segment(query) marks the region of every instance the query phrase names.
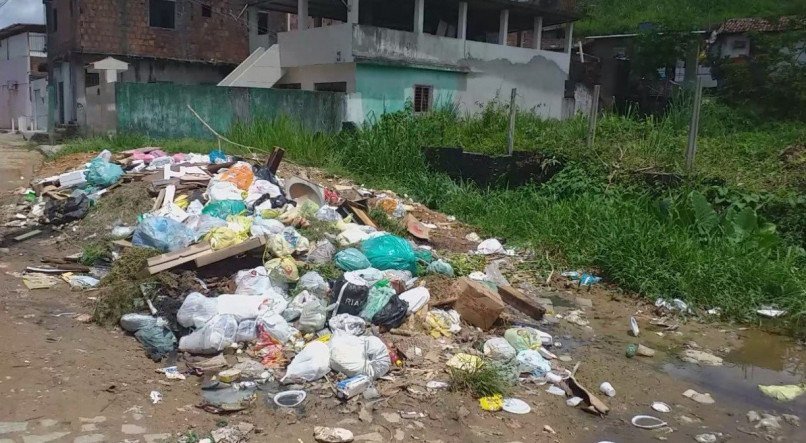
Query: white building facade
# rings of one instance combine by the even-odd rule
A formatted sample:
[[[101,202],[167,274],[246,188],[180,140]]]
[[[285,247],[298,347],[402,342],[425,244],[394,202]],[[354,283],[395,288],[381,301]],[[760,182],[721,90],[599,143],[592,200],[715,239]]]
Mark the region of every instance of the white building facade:
[[[47,73],[39,69],[45,69],[46,57],[46,38],[44,25],[22,24],[15,24],[0,30],[0,129],[34,131],[43,131],[47,129]]]

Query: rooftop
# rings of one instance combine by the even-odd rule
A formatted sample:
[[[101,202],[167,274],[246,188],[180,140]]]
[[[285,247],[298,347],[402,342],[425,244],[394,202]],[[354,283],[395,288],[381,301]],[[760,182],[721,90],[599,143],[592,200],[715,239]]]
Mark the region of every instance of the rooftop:
[[[37,24],[17,23],[6,27],[0,30],[0,39],[4,39],[12,36],[28,32],[42,33],[46,33],[46,26],[43,24]]]
[[[722,23],[717,29],[717,33],[733,33],[756,32],[778,32],[790,29],[804,27],[805,19],[792,16],[786,16],[775,19],[769,19],[754,17],[729,19]]]

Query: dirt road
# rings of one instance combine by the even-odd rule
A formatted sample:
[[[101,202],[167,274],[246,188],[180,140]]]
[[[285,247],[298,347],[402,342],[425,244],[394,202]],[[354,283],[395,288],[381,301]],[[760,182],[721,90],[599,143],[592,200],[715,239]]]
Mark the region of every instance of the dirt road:
[[[27,290],[18,274],[27,266],[37,264],[42,256],[61,256],[78,252],[90,233],[70,228],[22,242],[0,252],[0,339],[0,442],[131,442],[174,441],[192,431],[201,437],[220,425],[247,422],[257,426],[250,441],[313,442],[313,426],[340,426],[351,430],[359,441],[492,442],[643,442],[655,440],[691,442],[700,434],[713,434],[717,441],[765,441],[766,436],[783,441],[806,441],[806,425],[795,426],[782,417],[776,429],[757,427],[745,417],[749,411],[802,415],[806,408],[806,395],[786,404],[761,395],[757,384],[803,383],[806,357],[803,344],[736,325],[683,322],[675,332],[650,327],[651,308],[615,290],[596,287],[591,291],[564,286],[563,282],[533,288],[537,295],[552,300],[555,313],[564,317],[572,310],[583,307],[588,327],[558,319],[541,326],[563,344],[557,351],[570,367],[579,362],[578,379],[594,392],[602,381],[608,381],[616,388],[616,397],[600,396],[612,409],[606,417],[595,416],[565,405],[565,399],[545,392],[547,386],[521,382],[513,395],[531,405],[532,412],[526,415],[484,412],[468,394],[443,391],[429,392],[423,386],[428,379],[448,380],[442,360],[456,351],[457,343],[422,336],[424,351],[435,350],[441,361],[431,367],[405,368],[379,384],[380,391],[392,393],[371,406],[362,400],[341,404],[325,383],[306,387],[309,395],[302,409],[276,409],[262,396],[250,409],[227,416],[213,415],[195,407],[200,401],[201,379],[169,380],[155,371],[164,365],[149,360],[138,343],[128,334],[77,321],[74,316],[91,312],[95,291],[71,291],[64,282],[50,289]],[[682,362],[676,354],[693,340],[699,348],[724,357],[723,366],[709,367]],[[630,424],[633,415],[655,415],[670,425],[661,431],[638,429]],[[625,345],[638,341],[659,351],[654,358],[625,358]],[[681,395],[689,389],[712,394],[715,404],[700,404]],[[627,335],[629,315],[636,315],[643,329],[639,339]],[[672,409],[669,413],[654,412],[649,405],[654,401],[666,402]],[[159,392],[163,400],[152,405],[151,391]],[[412,418],[402,418],[409,412],[423,413]]]

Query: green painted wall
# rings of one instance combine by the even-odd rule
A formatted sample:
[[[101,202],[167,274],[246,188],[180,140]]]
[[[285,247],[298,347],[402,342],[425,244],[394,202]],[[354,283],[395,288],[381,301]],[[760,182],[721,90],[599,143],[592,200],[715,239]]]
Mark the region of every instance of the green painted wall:
[[[234,88],[202,85],[196,86],[153,83],[117,83],[116,88],[116,99],[118,132],[138,132],[149,136],[172,138],[179,137],[212,138],[212,133],[187,109],[187,104],[191,105],[208,124],[220,133],[226,133],[235,122],[245,122],[258,118],[272,118],[285,114],[301,122],[308,130],[315,131],[333,132],[341,129],[344,101],[343,94],[338,93],[306,91],[253,88]]]
[[[413,85],[431,85],[433,89],[433,103],[435,107],[454,103],[460,92],[465,89],[466,77],[464,73],[419,68],[363,64],[357,64],[356,69],[356,92],[361,94],[363,113],[370,121],[386,112],[394,112],[404,109],[407,101],[413,98]]]

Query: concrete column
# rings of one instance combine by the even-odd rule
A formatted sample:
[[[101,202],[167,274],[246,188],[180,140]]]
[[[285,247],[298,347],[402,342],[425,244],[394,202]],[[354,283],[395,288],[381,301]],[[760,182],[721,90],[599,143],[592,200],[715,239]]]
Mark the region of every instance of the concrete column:
[[[359,24],[359,0],[347,0],[348,7],[347,22],[353,24]]]
[[[298,11],[297,15],[298,21],[298,30],[304,30],[308,28],[308,0],[298,0]]]
[[[499,34],[498,43],[502,45],[507,45],[508,26],[509,18],[509,9],[505,9],[500,12],[499,29]]]
[[[565,48],[564,48],[566,53],[570,54],[573,43],[573,30],[574,24],[575,23],[571,22],[566,24],[566,29]]]
[[[424,6],[425,0],[415,0],[414,19],[413,33],[423,33],[424,21]]]
[[[534,16],[533,39],[533,49],[541,49],[542,45],[543,21],[543,16],[535,17]]]
[[[459,2],[458,16],[457,33],[457,38],[462,40],[466,39],[467,33],[468,6],[467,2]]]

